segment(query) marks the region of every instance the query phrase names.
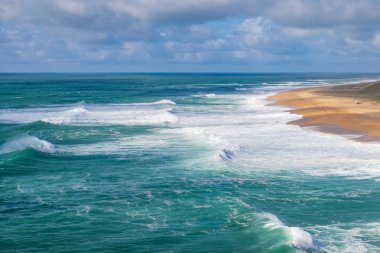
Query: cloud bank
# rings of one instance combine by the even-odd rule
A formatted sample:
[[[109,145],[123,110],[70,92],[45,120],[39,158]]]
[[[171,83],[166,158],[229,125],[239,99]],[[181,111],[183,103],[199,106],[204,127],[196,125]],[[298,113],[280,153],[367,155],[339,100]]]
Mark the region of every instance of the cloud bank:
[[[164,0],[1,0],[0,9],[0,71],[172,71],[370,71],[377,72],[380,61],[380,3],[376,0],[313,0],[275,0],[211,0],[207,1],[195,0],[182,1]]]

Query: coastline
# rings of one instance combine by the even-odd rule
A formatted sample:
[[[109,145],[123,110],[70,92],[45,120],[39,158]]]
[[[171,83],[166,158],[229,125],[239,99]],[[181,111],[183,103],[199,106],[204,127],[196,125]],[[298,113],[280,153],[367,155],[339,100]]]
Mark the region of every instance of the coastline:
[[[380,142],[380,81],[373,82],[366,82],[333,86],[322,87],[304,88],[285,92],[281,92],[269,97],[269,100],[274,101],[273,105],[278,105],[293,108],[288,111],[295,114],[303,115],[302,119],[289,122],[287,124],[294,124],[303,127],[312,127],[319,131],[345,136],[358,141],[367,142]]]

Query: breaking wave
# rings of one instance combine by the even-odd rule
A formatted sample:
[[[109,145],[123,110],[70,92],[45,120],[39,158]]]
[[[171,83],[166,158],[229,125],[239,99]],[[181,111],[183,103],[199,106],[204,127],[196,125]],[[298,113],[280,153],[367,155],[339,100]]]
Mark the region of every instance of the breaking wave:
[[[166,130],[162,130],[162,132],[167,132],[165,131],[182,133],[189,136],[193,140],[197,140],[202,143],[207,143],[216,148],[218,153],[217,152],[217,157],[223,160],[227,161],[233,159],[235,155],[237,155],[241,148],[240,146],[227,140],[227,139],[213,132],[212,129],[204,127],[205,128],[199,127],[185,127],[183,128],[172,129]]]
[[[380,222],[368,222],[370,223],[350,224],[334,224],[311,227],[309,229],[319,236],[318,237],[319,240],[324,243],[323,249],[327,252],[347,252],[351,253],[356,252],[380,252],[380,246],[375,244],[373,238],[379,238],[380,234]]]
[[[273,214],[264,212],[262,213],[254,213],[259,218],[261,225],[262,223],[263,228],[269,231],[282,230],[284,231],[287,237],[289,245],[297,249],[302,250],[308,250],[317,249],[318,247],[316,243],[311,234],[298,227],[291,227],[287,226],[276,216]]]
[[[161,104],[176,105],[176,103],[174,101],[165,99],[164,100],[160,100],[155,102],[150,103],[146,103],[146,104],[150,104],[155,105]]]
[[[84,108],[80,107],[66,111],[62,112],[59,116],[55,116],[47,118],[41,119],[41,121],[47,122],[53,124],[68,124],[74,122],[80,117],[86,115],[89,111]]]
[[[211,98],[216,97],[216,94],[212,93],[208,94],[199,94],[193,95],[193,97],[206,98]]]
[[[158,124],[173,123],[177,121],[177,117],[171,112],[171,106],[175,105],[175,102],[170,100],[161,100],[156,102],[148,103],[116,104],[100,105],[93,105],[70,107],[60,106],[44,108],[12,109],[6,109],[0,110],[0,122],[2,123],[21,124],[42,121],[53,124],[74,125],[110,125],[114,124],[127,125],[141,125]]]
[[[4,154],[23,150],[27,148],[31,148],[37,151],[45,153],[54,153],[56,152],[56,148],[53,144],[49,142],[27,134],[23,135],[21,135],[10,139],[4,143],[0,146],[0,154]]]

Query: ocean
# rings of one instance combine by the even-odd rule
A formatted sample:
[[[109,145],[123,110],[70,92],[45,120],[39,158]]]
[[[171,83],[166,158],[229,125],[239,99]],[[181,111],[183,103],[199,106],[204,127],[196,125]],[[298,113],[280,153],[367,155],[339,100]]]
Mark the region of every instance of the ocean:
[[[302,117],[288,112],[289,108],[271,105],[268,96],[277,92],[299,88],[380,79],[380,74],[286,73],[247,74],[148,74],[0,74],[0,252],[273,252],[380,252],[380,143],[361,143],[344,136],[321,133],[312,128],[302,128],[286,123]]]

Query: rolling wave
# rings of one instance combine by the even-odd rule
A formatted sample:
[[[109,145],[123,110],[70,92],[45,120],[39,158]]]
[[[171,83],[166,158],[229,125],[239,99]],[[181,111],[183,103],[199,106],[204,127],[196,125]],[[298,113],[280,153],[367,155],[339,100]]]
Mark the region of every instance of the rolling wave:
[[[177,121],[177,117],[171,112],[171,106],[175,105],[175,102],[170,100],[161,100],[156,102],[148,103],[118,104],[100,105],[93,105],[69,107],[60,106],[44,108],[12,109],[4,109],[0,110],[0,123],[11,124],[22,124],[40,121],[47,122],[52,124],[73,125],[111,125],[115,124],[126,125],[141,125],[158,124],[173,123]]]
[[[272,231],[280,230],[284,231],[287,237],[289,244],[293,247],[297,249],[305,251],[308,250],[317,249],[318,245],[311,235],[311,234],[298,227],[291,227],[287,226],[276,216],[273,214],[264,212],[262,213],[256,213],[256,216],[259,218],[260,222],[265,230]]]
[[[189,138],[193,140],[197,140],[202,143],[206,143],[210,144],[215,147],[218,153],[218,158],[223,159],[221,160],[227,161],[233,159],[237,155],[240,150],[240,146],[236,144],[231,142],[219,135],[214,132],[212,128],[208,127],[182,127],[184,128],[168,129],[161,130],[161,132],[178,133],[183,134],[189,136]]]
[[[9,153],[23,150],[29,148],[31,148],[37,151],[45,153],[55,153],[56,149],[54,145],[46,140],[42,140],[34,136],[28,135],[29,134],[25,134],[10,139],[4,143],[0,146],[0,154],[5,154]]]
[[[76,121],[77,120],[81,117],[83,117],[90,112],[86,109],[81,107],[77,107],[63,112],[58,115],[59,116],[54,116],[42,119],[40,120],[42,121],[53,124],[69,124]]]

